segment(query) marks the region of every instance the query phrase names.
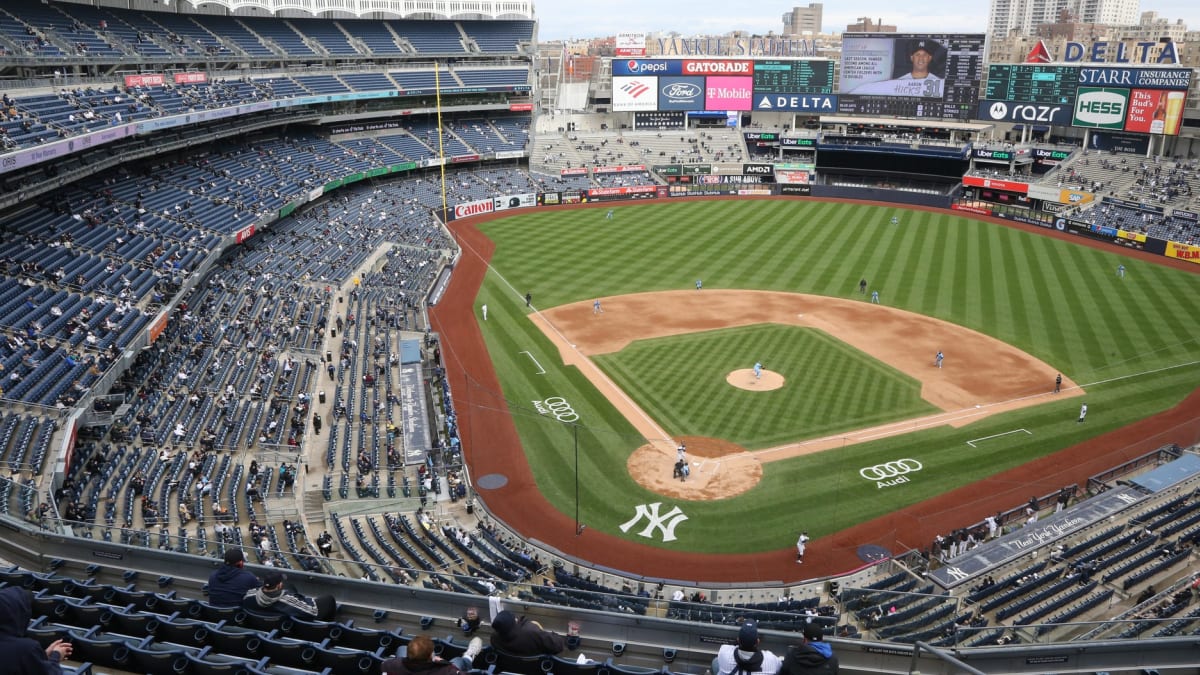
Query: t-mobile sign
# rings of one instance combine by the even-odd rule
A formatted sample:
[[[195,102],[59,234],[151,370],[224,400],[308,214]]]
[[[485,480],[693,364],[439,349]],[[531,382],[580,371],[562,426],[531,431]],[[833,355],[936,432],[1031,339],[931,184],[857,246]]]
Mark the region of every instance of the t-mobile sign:
[[[752,103],[753,77],[711,76],[706,78],[705,95],[705,111],[723,111],[727,110],[746,111],[751,110]]]

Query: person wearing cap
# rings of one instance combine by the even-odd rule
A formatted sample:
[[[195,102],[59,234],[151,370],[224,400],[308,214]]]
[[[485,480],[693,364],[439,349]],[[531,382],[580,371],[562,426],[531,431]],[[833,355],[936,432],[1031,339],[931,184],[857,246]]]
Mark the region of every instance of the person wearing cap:
[[[245,594],[260,586],[260,580],[251,572],[244,569],[245,559],[242,549],[237,547],[228,547],[225,552],[223,564],[211,574],[208,583],[208,601],[211,605],[221,607],[235,607],[241,605]]]
[[[285,577],[281,572],[272,570],[264,575],[262,586],[245,594],[241,603],[243,608],[253,611],[284,614],[291,617],[297,617],[308,620],[332,621],[335,617],[337,608],[335,599],[330,595],[319,596],[311,599],[302,595],[284,590]]]
[[[837,657],[833,653],[831,645],[823,640],[823,629],[820,624],[810,622],[805,624],[803,630],[803,642],[790,648],[787,654],[780,675],[836,675],[839,671],[839,663]]]
[[[942,82],[942,78],[930,72],[930,66],[938,51],[938,42],[922,39],[915,42],[909,49],[909,59],[912,65],[911,72],[898,78],[902,80],[922,80]]]
[[[526,620],[523,616],[519,617],[509,610],[503,610],[494,617],[491,624],[493,631],[490,642],[493,647],[509,654],[520,656],[532,656],[546,654],[558,654],[566,648],[566,641],[564,637],[553,632],[544,630],[537,622]]]
[[[474,658],[479,654],[482,648],[482,640],[477,637],[472,639],[462,656],[446,661],[434,654],[434,643],[429,637],[422,635],[412,639],[403,653],[385,661],[381,668],[382,675],[461,675],[471,669]]]
[[[782,666],[782,660],[770,651],[760,648],[757,624],[753,621],[745,621],[740,627],[736,644],[723,645],[713,661],[712,670],[713,675],[774,675],[779,672]]]

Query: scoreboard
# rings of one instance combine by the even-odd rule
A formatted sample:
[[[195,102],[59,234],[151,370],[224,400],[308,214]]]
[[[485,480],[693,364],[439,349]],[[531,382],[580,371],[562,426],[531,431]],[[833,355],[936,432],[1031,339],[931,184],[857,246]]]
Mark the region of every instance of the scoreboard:
[[[992,64],[989,68],[984,98],[989,100],[1012,101],[1036,104],[1068,104],[1073,103],[1079,80],[1079,67],[1066,65]]]
[[[774,94],[806,93],[821,94],[834,94],[833,69],[833,62],[828,60],[757,60],[754,65],[753,74],[753,87],[755,92]]]
[[[843,36],[839,91],[839,114],[899,116],[932,119],[969,119],[975,115],[983,75],[985,35],[979,34],[930,34],[848,33]]]

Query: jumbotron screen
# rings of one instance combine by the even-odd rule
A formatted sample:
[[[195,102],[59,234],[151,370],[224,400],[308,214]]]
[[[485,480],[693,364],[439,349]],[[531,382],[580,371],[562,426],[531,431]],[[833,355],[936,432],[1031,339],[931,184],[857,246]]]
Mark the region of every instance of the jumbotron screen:
[[[985,36],[981,34],[903,34],[847,33],[843,36],[839,89],[839,114],[876,115],[946,119],[968,119],[974,117],[983,74]]]

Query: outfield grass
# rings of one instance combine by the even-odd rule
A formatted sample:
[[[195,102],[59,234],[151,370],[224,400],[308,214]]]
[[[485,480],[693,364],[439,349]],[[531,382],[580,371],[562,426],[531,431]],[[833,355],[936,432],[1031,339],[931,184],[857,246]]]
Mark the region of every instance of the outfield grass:
[[[753,450],[937,412],[937,408],[920,398],[921,383],[817,329],[765,324],[638,341],[621,351],[593,358],[603,370],[673,436],[696,435],[727,439]],[[766,367],[786,378],[786,387],[760,393],[736,388],[725,382],[728,372],[745,368],[769,354]]]
[[[706,552],[769,550],[791,545],[799,525],[820,537],[1167,409],[1200,384],[1200,366],[1175,367],[1200,359],[1200,276],[1049,238],[941,213],[836,203],[739,200],[618,206],[614,220],[604,220],[605,209],[545,211],[488,223],[482,229],[498,244],[493,264],[503,277],[490,272],[477,300],[491,309],[483,331],[540,488],[564,514],[575,511],[572,429],[535,413],[532,401],[564,396],[580,415],[581,513],[588,526],[643,543]],[[639,502],[668,501],[637,486],[623,469],[626,458],[643,440],[575,369],[563,367],[555,349],[525,317],[524,292],[532,292],[536,308],[640,291],[692,288],[699,277],[707,288],[746,288],[857,298],[857,281],[865,276],[884,303],[963,325],[1020,347],[1088,387],[1088,424],[1074,424],[1080,398],[1000,415],[960,429],[941,428],[766,465],[760,487],[733,499],[680,503],[689,517],[669,545],[619,532]],[[881,490],[859,477],[857,468],[902,457],[918,458],[926,467],[913,482]],[[964,441],[1017,428],[1034,432],[971,450]],[[1114,272],[1123,262],[1129,271],[1122,281]],[[899,211],[902,224],[890,226],[887,219]],[[548,372],[538,375],[534,359]]]

